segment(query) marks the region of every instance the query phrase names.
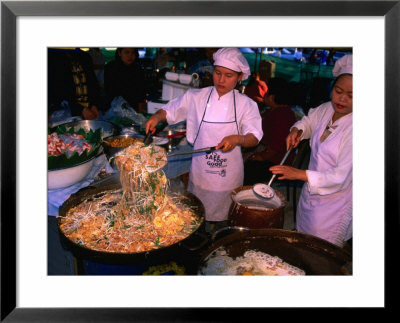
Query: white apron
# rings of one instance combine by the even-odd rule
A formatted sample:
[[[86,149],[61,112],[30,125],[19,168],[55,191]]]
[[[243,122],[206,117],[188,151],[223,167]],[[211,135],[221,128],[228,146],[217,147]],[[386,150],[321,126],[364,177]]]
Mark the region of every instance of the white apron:
[[[344,242],[352,237],[352,185],[349,185],[341,190],[327,195],[311,194],[309,191],[308,183],[305,183],[302,190],[298,205],[298,210],[296,222],[296,227],[297,231],[316,236],[326,240],[339,246],[343,246]],[[320,138],[324,130],[326,125],[321,123],[315,130],[311,139],[311,156],[308,169],[318,171],[324,171],[336,165],[339,147],[344,133],[338,128],[332,133],[321,143]],[[339,126],[342,129],[350,124],[353,120],[350,117],[343,125]]]
[[[220,150],[216,150],[210,153],[201,153],[193,155],[189,178],[189,183],[188,190],[198,197],[202,202],[205,208],[206,216],[206,221],[222,221],[227,220],[230,206],[232,203],[231,194],[234,189],[243,185],[243,161],[240,147],[236,146],[233,150],[224,153]],[[209,95],[206,106],[194,143],[194,149],[216,146],[226,136],[239,133],[236,115],[236,107],[234,91],[232,91],[234,98],[234,120],[220,120],[216,123],[211,120],[205,120],[206,113],[211,94]],[[222,112],[221,116],[225,114]]]

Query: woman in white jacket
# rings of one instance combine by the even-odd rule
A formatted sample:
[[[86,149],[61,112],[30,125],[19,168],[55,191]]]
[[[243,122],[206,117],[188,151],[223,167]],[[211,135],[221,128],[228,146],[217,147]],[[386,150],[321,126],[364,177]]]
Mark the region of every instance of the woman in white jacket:
[[[308,170],[302,170],[286,166],[274,166],[270,168],[272,173],[283,175],[278,179],[301,180],[305,181],[298,204],[298,210],[296,222],[297,231],[316,236],[324,239],[339,246],[343,246],[346,241],[352,238],[352,55],[347,55],[337,61],[332,72],[336,79],[333,85],[331,100],[314,109],[310,109],[309,114],[294,124],[287,138],[287,149],[291,146],[296,147],[302,139],[310,139],[311,155]]]
[[[146,124],[146,133],[150,131],[154,133],[156,125],[160,122],[166,120],[170,125],[186,120],[187,130],[186,134],[188,142],[196,149],[215,146],[216,150],[210,153],[198,153],[193,155],[189,178],[188,190],[198,197],[205,206],[206,230],[210,232],[226,224],[230,207],[232,203],[231,194],[232,190],[243,185],[243,161],[240,147],[251,147],[257,145],[263,134],[261,120],[257,104],[245,95],[238,92],[235,88],[239,81],[247,79],[250,73],[250,68],[246,59],[238,48],[221,48],[214,55],[213,86],[200,89],[189,89],[185,94],[170,101],[150,118]]]

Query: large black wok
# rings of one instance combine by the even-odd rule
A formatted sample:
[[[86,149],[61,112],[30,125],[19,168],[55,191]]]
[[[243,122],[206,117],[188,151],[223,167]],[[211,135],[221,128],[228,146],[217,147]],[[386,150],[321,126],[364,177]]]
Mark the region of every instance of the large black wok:
[[[288,263],[305,271],[306,275],[352,275],[352,258],[350,254],[341,248],[326,241],[313,236],[293,231],[277,229],[252,229],[245,231],[237,232],[228,235],[216,241],[205,251],[201,254],[200,261],[198,268],[198,273],[202,275],[202,270],[205,266],[207,261],[219,247],[224,247],[230,257],[235,258],[243,255],[248,250],[255,250],[279,257]]]
[[[193,232],[186,238],[172,245],[144,252],[132,253],[127,253],[105,252],[94,250],[78,244],[67,238],[60,229],[61,218],[58,219],[58,225],[62,243],[78,258],[101,263],[123,265],[140,264],[150,262],[168,261],[179,253],[183,248],[187,251],[195,251],[202,247],[207,242],[207,238],[201,235],[200,229],[204,226],[204,206],[197,197],[190,193],[186,193],[182,202],[188,205],[197,207],[196,214],[201,223],[197,230]],[[121,188],[120,184],[112,184],[99,187],[88,187],[70,196],[59,209],[59,216],[64,217],[67,213],[69,209],[77,205],[84,200],[92,196],[106,192],[106,191]]]

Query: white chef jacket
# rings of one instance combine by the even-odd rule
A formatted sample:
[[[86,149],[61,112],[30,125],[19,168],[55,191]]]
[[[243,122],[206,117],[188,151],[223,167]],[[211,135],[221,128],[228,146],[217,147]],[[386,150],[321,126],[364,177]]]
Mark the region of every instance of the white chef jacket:
[[[330,128],[331,133],[322,143],[320,139],[322,134],[331,120],[334,113],[332,102],[327,102],[314,109],[310,109],[310,113],[292,126],[303,131],[301,139],[310,139],[311,153],[309,167],[306,171],[308,180],[303,187],[299,201],[296,223],[296,229],[301,232],[317,236],[340,246],[347,240],[352,237],[352,113],[341,117],[332,124],[336,129]]]
[[[209,95],[212,88],[213,90],[208,104],[212,106],[213,102],[218,101],[218,95],[215,88],[213,86],[199,89],[189,89],[185,94],[170,101],[166,105],[161,108],[167,111],[167,120],[168,124],[174,124],[186,120],[186,136],[189,143],[193,144],[204,113]],[[260,114],[256,102],[245,95],[240,93],[236,90],[232,90],[235,92],[237,118],[240,129],[239,130],[241,136],[251,132],[258,140],[261,140],[263,134]],[[224,100],[228,108],[234,106],[232,93],[230,92],[221,97],[219,101]],[[234,110],[229,108],[224,112],[233,118]],[[215,123],[224,116],[211,116],[216,118]],[[208,110],[208,113],[215,113],[211,110]]]
[[[216,146],[225,136],[238,134],[243,136],[250,132],[259,140],[263,137],[261,117],[256,102],[234,89],[220,98],[214,86],[200,89],[189,89],[183,96],[176,98],[163,107],[167,114],[167,123],[172,124],[186,120],[186,134],[188,142],[194,145],[194,149]],[[231,193],[234,189],[243,185],[243,162],[240,152],[240,147],[236,147],[233,151],[225,153],[218,151],[213,152],[212,156],[203,154],[193,156],[193,160],[189,178],[189,191],[193,192],[203,202],[206,212],[206,219],[210,221],[222,221],[227,219],[229,208],[232,202]],[[210,165],[210,158],[218,159],[218,165]],[[205,159],[205,163],[201,163],[201,158]],[[208,164],[211,169],[206,169]]]

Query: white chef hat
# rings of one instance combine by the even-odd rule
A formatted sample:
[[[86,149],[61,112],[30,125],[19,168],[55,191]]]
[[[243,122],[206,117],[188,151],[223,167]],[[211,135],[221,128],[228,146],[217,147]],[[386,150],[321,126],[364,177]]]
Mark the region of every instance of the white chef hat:
[[[353,68],[352,59],[352,55],[350,54],[348,55],[346,55],[337,60],[335,64],[333,70],[332,68],[332,73],[334,77],[337,77],[342,74],[353,74]]]
[[[235,48],[222,48],[213,54],[214,66],[219,66],[224,67],[239,73],[243,73],[242,80],[246,80],[250,74],[250,68],[248,63],[246,59],[239,49]]]

